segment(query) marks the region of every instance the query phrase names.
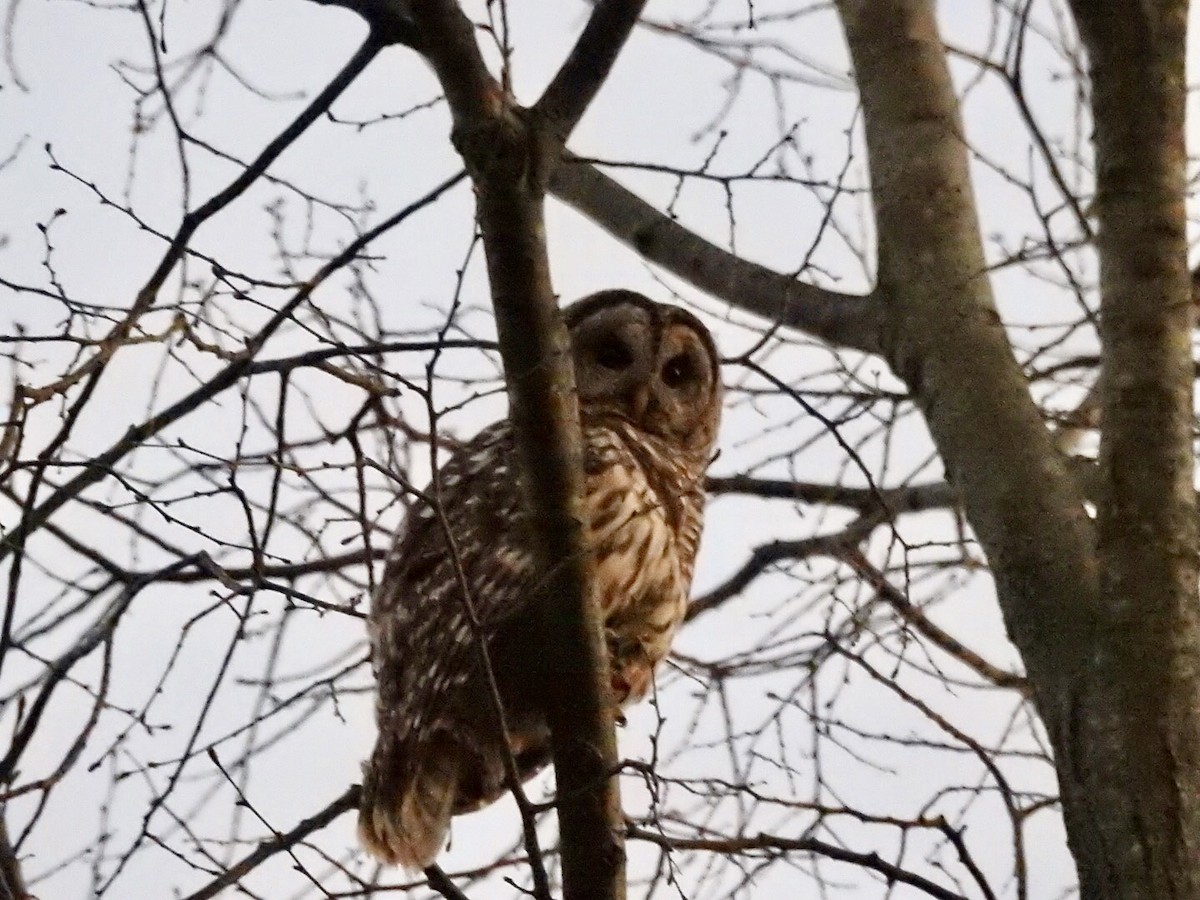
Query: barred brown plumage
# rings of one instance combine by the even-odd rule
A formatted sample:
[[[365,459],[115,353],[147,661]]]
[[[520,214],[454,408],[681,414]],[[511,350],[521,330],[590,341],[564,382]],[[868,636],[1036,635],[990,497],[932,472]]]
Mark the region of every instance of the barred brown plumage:
[[[358,833],[365,847],[380,860],[414,869],[429,864],[445,842],[451,817],[491,803],[505,793],[505,755],[472,623],[472,614],[484,639],[505,716],[510,752],[523,780],[550,762],[549,735],[526,660],[533,634],[528,607],[537,575],[528,542],[509,421],[491,424],[458,450],[436,474],[446,528],[430,505],[410,514],[391,552],[367,622],[376,681],[378,738],[365,772]],[[720,416],[719,360],[710,333],[692,314],[627,291],[604,291],[565,309],[575,365],[585,457],[587,542],[595,563],[592,589],[604,615],[614,705],[637,701],[648,693],[656,664],[665,656],[685,610],[702,523],[704,472],[710,460]]]

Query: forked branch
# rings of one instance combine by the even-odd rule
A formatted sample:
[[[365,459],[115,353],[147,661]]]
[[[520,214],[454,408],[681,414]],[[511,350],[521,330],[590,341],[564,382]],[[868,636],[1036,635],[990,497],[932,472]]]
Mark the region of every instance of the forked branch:
[[[569,344],[551,283],[543,215],[546,184],[569,134],[604,81],[641,10],[645,0],[600,0],[575,48],[539,102],[529,109],[518,105],[486,68],[469,20],[452,0],[412,0],[408,7],[419,34],[418,44],[440,80],[453,113],[453,140],[473,180],[504,367],[526,501],[545,578],[537,604],[541,629],[543,701],[551,731],[557,786],[564,892],[567,899],[624,897],[624,859],[616,778],[617,759],[601,620],[590,594],[590,561],[581,533],[587,513],[583,505],[582,447]]]
[[[551,175],[550,192],[646,258],[715,297],[773,323],[805,332],[834,345],[875,353],[880,353],[881,290],[864,297],[841,293],[806,284],[716,246],[634,194],[592,164],[572,161],[569,154]]]

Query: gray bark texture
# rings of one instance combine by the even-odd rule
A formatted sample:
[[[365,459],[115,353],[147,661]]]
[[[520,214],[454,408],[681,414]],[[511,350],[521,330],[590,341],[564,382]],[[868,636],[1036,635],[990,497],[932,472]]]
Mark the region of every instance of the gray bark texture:
[[[453,139],[475,188],[477,218],[483,242],[525,493],[545,574],[542,597],[538,598],[543,702],[550,728],[555,769],[564,897],[568,900],[621,900],[625,896],[623,824],[616,776],[617,752],[601,617],[590,591],[591,563],[581,534],[586,518],[583,500],[582,445],[569,342],[552,285],[545,235],[544,206],[547,182],[567,138],[606,79],[646,0],[600,0],[565,62],[534,107],[524,108],[491,76],[480,53],[470,21],[451,0],[414,0],[406,6],[418,34],[418,46],[439,77],[453,116]],[[547,886],[535,890],[542,900],[549,900]]]
[[[1098,178],[1103,327],[1101,485],[1094,528],[1032,402],[992,304],[967,166],[967,142],[929,0],[841,0],[841,11],[863,102],[879,239],[884,355],[913,391],[991,564],[1008,630],[1025,662],[1037,704],[1054,746],[1069,837],[1084,898],[1200,898],[1200,787],[1196,543],[1191,441],[1192,401],[1189,292],[1184,229],[1184,2],[1073,5],[1090,56]]]
[[[1200,898],[1200,626],[1197,620],[1197,544],[1192,442],[1191,308],[1185,232],[1185,65],[1187,2],[1073,2],[1072,8],[1089,56],[1097,167],[1098,246],[1101,268],[1101,497],[1097,506],[1100,628],[1072,702],[1070,743],[1059,749],[1059,775],[1068,798],[1066,819],[1085,897]]]

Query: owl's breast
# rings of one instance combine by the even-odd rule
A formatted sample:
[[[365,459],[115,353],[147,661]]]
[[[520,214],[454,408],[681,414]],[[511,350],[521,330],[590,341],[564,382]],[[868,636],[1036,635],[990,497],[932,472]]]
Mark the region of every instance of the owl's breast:
[[[589,514],[588,542],[594,558],[593,591],[604,615],[616,700],[621,703],[639,700],[650,688],[654,667],[667,655],[673,637],[686,612],[695,543],[690,537],[699,529],[699,509],[689,497],[680,520],[678,497],[670,510],[651,483],[639,461],[624,453],[606,453],[605,465],[589,466],[587,487]]]

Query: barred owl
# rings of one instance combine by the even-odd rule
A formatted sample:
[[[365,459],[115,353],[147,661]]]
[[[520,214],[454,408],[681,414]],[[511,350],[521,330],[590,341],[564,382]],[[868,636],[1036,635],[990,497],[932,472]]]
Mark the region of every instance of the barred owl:
[[[494,702],[474,635],[483,638],[505,715],[511,755],[522,780],[533,776],[550,761],[549,729],[538,707],[529,658],[537,651],[528,603],[538,577],[519,488],[511,423],[502,420],[487,428],[459,449],[437,473],[445,525],[430,506],[414,509],[392,549],[368,619],[379,735],[365,771],[358,832],[363,845],[381,861],[415,869],[429,864],[444,843],[452,816],[487,805],[504,795],[506,758],[494,719]],[[690,313],[625,290],[610,290],[593,295],[565,309],[579,394],[588,518],[584,539],[594,559],[593,591],[604,618],[611,673],[611,702],[618,706],[643,698],[685,612],[702,523],[703,475],[711,457],[720,415],[721,389],[716,348],[705,326]],[[472,628],[461,585],[465,583],[479,629]]]

